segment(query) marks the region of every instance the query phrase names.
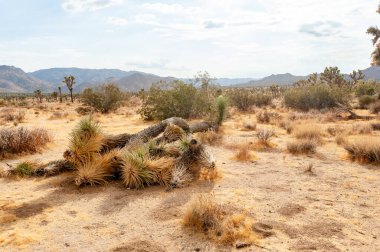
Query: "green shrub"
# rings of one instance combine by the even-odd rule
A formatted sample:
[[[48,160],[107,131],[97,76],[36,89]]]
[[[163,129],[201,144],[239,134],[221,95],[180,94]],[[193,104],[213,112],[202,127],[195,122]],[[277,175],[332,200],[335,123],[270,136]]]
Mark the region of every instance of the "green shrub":
[[[123,101],[127,99],[127,95],[120,90],[117,85],[113,84],[108,84],[97,87],[94,91],[91,87],[84,90],[81,96],[82,100],[84,104],[92,107],[96,110],[102,113],[107,113],[115,110],[121,106]]]
[[[227,94],[231,103],[231,105],[237,108],[242,111],[246,111],[247,110],[251,107],[255,105],[255,106],[260,107],[266,106],[271,104],[272,100],[272,96],[264,93],[252,93],[251,90],[247,89],[239,88],[233,88],[228,91]]]
[[[371,96],[375,94],[375,92],[376,84],[372,82],[366,81],[368,82],[360,81],[355,87],[355,95],[358,97],[366,95]]]
[[[373,96],[368,95],[364,95],[360,97],[359,98],[359,104],[360,108],[364,109],[369,108],[370,104],[371,104],[377,101],[377,98]]]
[[[348,89],[343,87],[331,87],[327,85],[323,84],[318,84],[316,85],[306,86],[297,88],[297,87],[289,89],[285,94],[284,99],[285,106],[292,108],[299,109],[305,111],[312,109],[318,109],[331,108],[336,107],[338,103],[343,104],[347,104],[350,99],[350,93]]]
[[[213,102],[214,98],[207,89],[196,89],[192,84],[188,84],[178,80],[171,83],[157,83],[151,86],[150,90],[145,94],[144,92],[142,108],[139,111],[140,115],[146,120],[161,120],[172,117],[180,117],[184,118],[197,117],[201,117],[210,114],[212,110]]]

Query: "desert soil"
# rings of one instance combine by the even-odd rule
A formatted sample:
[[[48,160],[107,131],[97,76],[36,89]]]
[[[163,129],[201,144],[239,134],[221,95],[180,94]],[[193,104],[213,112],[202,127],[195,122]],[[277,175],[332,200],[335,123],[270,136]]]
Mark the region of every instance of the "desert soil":
[[[286,143],[293,137],[276,126],[258,124],[258,128],[273,127],[277,135],[272,141],[278,146],[271,151],[255,152],[257,160],[253,162],[238,162],[231,158],[235,151],[222,145],[207,147],[217,160],[217,167],[224,176],[214,182],[198,181],[188,187],[167,192],[162,187],[156,186],[140,190],[128,190],[115,181],[105,186],[77,188],[73,182],[73,175],[69,173],[49,178],[23,179],[0,179],[0,251],[219,251],[237,250],[232,246],[220,245],[209,241],[202,235],[183,228],[181,222],[183,212],[192,197],[201,193],[212,193],[218,203],[230,206],[253,217],[257,225],[268,230],[266,237],[259,240],[257,244],[239,251],[380,251],[380,169],[375,166],[353,163],[346,158],[344,149],[336,144],[334,138],[326,136],[316,155],[292,155],[286,152]],[[73,111],[77,105],[58,105],[54,103],[44,110],[31,108],[26,111],[26,121],[19,126],[46,128],[55,140],[39,153],[1,162],[0,167],[7,163],[14,164],[22,160],[49,161],[61,158],[67,146],[69,133],[81,118]],[[105,132],[112,134],[138,131],[149,125],[132,112],[121,110],[115,114],[96,116]],[[249,114],[231,116],[223,127],[225,143],[241,143],[255,141],[255,131],[241,131],[242,121],[253,120],[256,116]],[[55,110],[69,113],[67,117],[59,119],[48,119]],[[313,164],[312,172],[305,172],[307,164]]]

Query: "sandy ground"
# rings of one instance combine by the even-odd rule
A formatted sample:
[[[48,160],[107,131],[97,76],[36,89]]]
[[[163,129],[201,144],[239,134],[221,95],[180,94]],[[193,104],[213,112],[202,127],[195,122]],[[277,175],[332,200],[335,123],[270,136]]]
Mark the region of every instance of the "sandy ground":
[[[230,251],[236,248],[216,244],[207,240],[203,235],[194,233],[182,227],[181,220],[183,212],[191,198],[200,193],[213,193],[217,202],[238,209],[252,216],[257,223],[269,225],[272,232],[268,237],[259,240],[259,247],[255,246],[240,250],[260,251],[380,251],[380,169],[374,166],[354,163],[346,159],[344,149],[335,144],[334,139],[326,136],[324,145],[318,148],[318,154],[310,156],[295,156],[285,152],[286,144],[291,137],[278,127],[258,124],[258,128],[274,127],[277,134],[273,141],[277,146],[275,150],[255,153],[258,158],[256,162],[238,162],[231,159],[235,151],[222,146],[208,147],[215,157],[223,178],[213,182],[199,181],[186,188],[165,192],[164,188],[157,186],[141,190],[129,190],[114,182],[104,186],[89,188],[78,188],[72,183],[72,174],[63,174],[54,178],[24,179],[16,180],[0,179],[0,251],[212,251]],[[80,118],[73,110],[75,106],[59,105],[55,103],[45,111],[38,110],[40,114],[34,114],[35,109],[27,109],[27,119],[20,126],[46,128],[55,139],[40,153],[2,162],[15,163],[21,160],[33,160],[48,161],[60,158],[67,145],[69,133]],[[121,111],[115,114],[96,116],[106,133],[135,132],[147,126],[138,116]],[[253,119],[254,115],[246,114],[227,119],[224,128],[224,141],[239,143],[253,141],[255,131],[241,131],[242,121]],[[50,120],[51,113],[58,109],[70,113],[66,118]],[[313,173],[305,173],[306,166],[313,163]]]

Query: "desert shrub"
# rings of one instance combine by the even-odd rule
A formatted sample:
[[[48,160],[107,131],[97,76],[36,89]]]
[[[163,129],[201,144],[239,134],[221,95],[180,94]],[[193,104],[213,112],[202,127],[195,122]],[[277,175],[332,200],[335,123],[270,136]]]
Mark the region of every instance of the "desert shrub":
[[[10,155],[15,154],[30,153],[34,153],[38,151],[50,141],[50,138],[46,130],[42,129],[37,129],[29,130],[25,128],[21,127],[19,128],[8,128],[0,130],[0,158],[4,158]]]
[[[262,111],[261,111],[258,113],[256,115],[257,122],[265,124],[271,123],[271,122],[280,120],[281,118],[281,116],[277,113],[273,112],[269,112],[266,110]]]
[[[228,90],[227,95],[231,103],[231,105],[237,108],[242,111],[246,111],[247,110],[254,105],[258,107],[261,107],[270,105],[272,101],[272,96],[267,94],[261,93],[252,93],[249,89],[237,88],[233,88],[233,89]]]
[[[25,117],[25,113],[24,111],[20,111],[16,112],[12,109],[2,109],[0,117],[2,118],[6,121],[12,122],[16,122],[19,123],[24,121]]]
[[[80,115],[88,115],[94,112],[94,109],[91,107],[83,107],[81,106],[75,109],[75,111]]]
[[[64,118],[68,116],[68,113],[67,112],[65,113],[58,111],[54,111],[56,112],[53,112],[51,116],[50,115],[49,120],[53,120],[60,119]]]
[[[293,132],[295,137],[298,139],[303,139],[312,140],[316,142],[322,142],[323,133],[319,125],[315,124],[304,124],[296,126]]]
[[[113,84],[107,84],[98,87],[94,90],[90,88],[85,89],[81,95],[82,100],[85,105],[93,107],[96,110],[102,113],[107,113],[111,111],[114,111],[121,106],[123,101],[127,99],[127,95],[121,91],[117,85]]]
[[[371,134],[373,129],[372,125],[369,123],[356,123],[352,125],[352,133],[361,134]]]
[[[369,109],[370,113],[374,114],[378,114],[380,111],[380,101],[377,101],[369,105]]]
[[[195,88],[192,84],[187,84],[181,81],[175,81],[169,84],[163,83],[157,83],[151,86],[150,90],[147,93],[147,95],[144,94],[142,108],[137,112],[146,120],[162,120],[171,117],[180,117],[184,118],[197,117],[202,117],[211,113],[214,100],[207,90],[199,89]]]
[[[363,109],[365,109],[369,108],[370,104],[371,104],[377,101],[377,98],[373,96],[365,95],[360,97],[359,97],[358,101],[359,103],[359,107]]]
[[[348,142],[344,145],[344,147],[348,153],[352,160],[362,162],[371,163],[375,163],[379,164],[380,162],[380,140],[376,138],[370,137],[361,137]]]
[[[380,123],[376,122],[378,123],[372,123],[371,125],[373,130],[376,131],[380,131]]]
[[[350,92],[345,88],[332,87],[327,85],[321,84],[315,85],[307,86],[300,88],[292,88],[285,92],[284,98],[284,102],[285,106],[296,109],[307,111],[311,109],[319,109],[331,108],[335,107],[339,104],[347,104],[350,99]]]
[[[256,135],[258,139],[258,141],[265,143],[269,143],[270,139],[275,135],[274,131],[270,129],[260,129],[256,131],[258,132],[257,133]]]
[[[375,93],[375,87],[374,83],[362,81],[360,81],[355,87],[355,94],[357,97],[366,96],[373,96]]]
[[[278,125],[279,127],[284,129],[285,131],[286,129],[287,134],[291,134],[293,132],[294,124],[294,123],[289,120],[291,119],[287,119],[279,121]]]
[[[237,148],[232,158],[233,160],[245,162],[246,161],[253,161],[257,159],[253,152],[250,150],[250,146],[248,145],[240,145],[235,147],[237,147]]]
[[[6,100],[2,99],[0,99],[0,106],[6,106],[7,104]]]
[[[337,134],[335,138],[336,143],[339,145],[343,145],[347,143],[347,135],[346,135],[342,133],[341,134]]]
[[[314,140],[310,139],[300,139],[302,140],[298,140],[288,143],[287,145],[287,149],[290,153],[295,154],[308,154],[315,153],[316,147],[317,147],[317,143]]]

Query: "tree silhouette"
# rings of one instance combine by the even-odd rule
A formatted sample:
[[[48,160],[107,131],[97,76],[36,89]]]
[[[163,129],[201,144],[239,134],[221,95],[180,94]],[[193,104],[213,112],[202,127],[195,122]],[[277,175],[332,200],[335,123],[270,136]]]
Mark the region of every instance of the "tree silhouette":
[[[75,83],[75,77],[70,75],[71,76],[65,76],[63,81],[61,82],[65,83],[68,88],[70,92],[71,102],[73,102],[73,86]]]
[[[348,83],[344,80],[344,77],[342,73],[341,75],[339,68],[337,67],[326,67],[323,73],[322,72],[320,77],[321,81],[331,86],[337,86],[341,87]]]
[[[372,26],[367,29],[367,33],[373,36],[372,42],[375,47],[375,50],[372,52],[371,57],[372,55],[372,60],[371,64],[374,66],[376,66],[380,65],[380,43],[378,43],[378,41],[380,37],[380,31],[378,27]],[[377,11],[380,15],[380,6],[379,4]]]
[[[353,72],[349,74],[349,75],[352,80],[352,84],[355,85],[356,85],[359,80],[363,80],[365,76],[361,70],[356,71],[354,70]]]

